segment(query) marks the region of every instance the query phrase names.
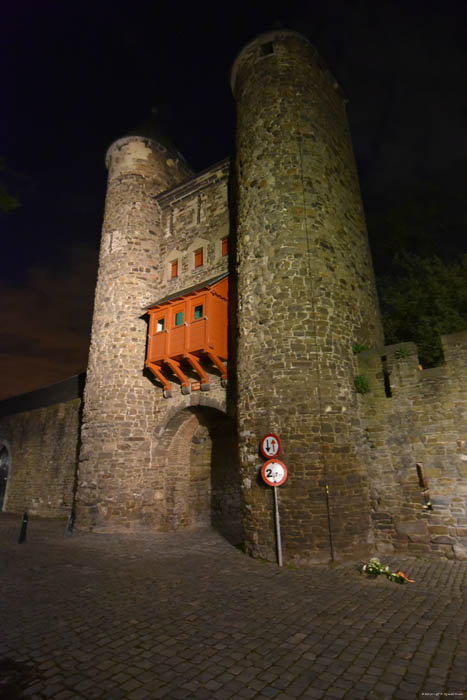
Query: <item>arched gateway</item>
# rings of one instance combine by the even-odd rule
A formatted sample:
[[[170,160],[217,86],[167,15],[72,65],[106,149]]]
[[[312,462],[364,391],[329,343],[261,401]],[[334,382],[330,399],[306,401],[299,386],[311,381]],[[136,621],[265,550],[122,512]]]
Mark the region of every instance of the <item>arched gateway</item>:
[[[160,438],[156,452],[156,461],[167,476],[165,483],[165,528],[172,531],[181,528],[192,528],[212,525],[233,544],[238,544],[242,541],[240,488],[236,453],[235,422],[218,409],[205,406],[192,406],[178,411],[168,422]]]

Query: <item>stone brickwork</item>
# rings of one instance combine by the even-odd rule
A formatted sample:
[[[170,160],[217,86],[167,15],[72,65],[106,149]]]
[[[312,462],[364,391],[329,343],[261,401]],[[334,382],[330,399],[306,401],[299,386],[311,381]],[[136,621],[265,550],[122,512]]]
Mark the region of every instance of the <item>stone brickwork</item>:
[[[166,530],[196,526],[208,519],[211,494],[211,477],[198,475],[202,466],[194,444],[203,430],[209,434],[204,464],[216,454],[216,424],[226,412],[225,390],[221,385],[219,371],[210,365],[204,367],[210,378],[211,391],[182,396],[178,378],[168,376],[174,387],[171,400],[164,399],[161,385],[144,368],[148,328],[144,310],[167,296],[176,294],[226,271],[228,258],[222,254],[222,241],[229,233],[227,186],[228,163],[224,162],[194,177],[176,156],[159,144],[145,138],[133,136],[116,142],[108,153],[109,179],[86,389],[77,499],[78,527],[116,529],[146,527]],[[203,252],[202,266],[194,267],[194,255],[200,248]],[[171,277],[171,264],[177,260],[177,276]],[[223,504],[223,511],[232,510],[230,502]]]
[[[156,490],[147,491],[144,487],[143,469],[151,460],[152,435],[155,419],[155,393],[151,384],[143,374],[147,325],[142,316],[144,308],[157,292],[159,261],[155,242],[160,231],[159,212],[152,195],[165,190],[190,175],[185,163],[164,147],[148,139],[132,136],[118,141],[111,146],[107,155],[109,174],[99,265],[85,394],[77,501],[78,518],[83,526],[94,526],[108,519],[126,519],[129,524],[140,519],[145,508],[156,503]]]
[[[5,446],[9,456],[9,475],[3,509],[8,512],[19,513],[26,511],[33,515],[53,517],[70,515],[72,507],[76,470],[81,399],[76,398],[69,401],[6,416],[0,418],[0,448]]]
[[[371,512],[377,550],[386,553],[396,550],[405,550],[412,554],[458,558],[467,558],[467,390],[465,380],[467,369],[467,332],[442,337],[446,364],[438,368],[423,370],[418,366],[417,347],[411,343],[389,346],[378,352],[367,351],[358,356],[358,372],[369,380],[370,391],[359,398],[366,427],[366,440],[360,446],[367,455],[371,488]],[[416,463],[422,465],[426,484],[420,483]]]
[[[285,558],[292,562],[329,558],[329,537],[324,485],[328,482],[331,494],[334,546],[340,556],[366,550],[370,541],[369,496],[365,464],[359,460],[354,445],[359,438],[357,401],[353,387],[352,346],[354,342],[381,344],[382,334],[372,266],[342,94],[308,41],[294,32],[278,31],[260,36],[242,51],[233,66],[232,83],[238,112],[236,161],[238,300],[238,410],[243,494],[247,505],[246,534],[248,550],[260,556],[274,558],[274,547],[271,523],[270,490],[257,485],[258,441],[262,433],[278,432],[284,447],[283,459],[290,467],[290,478],[280,490]]]
[[[160,212],[161,224],[161,234],[156,243],[159,263],[158,268],[159,275],[156,295],[150,302],[156,302],[163,297],[175,294],[227,271],[227,256],[222,256],[222,239],[229,237],[229,212],[227,196],[229,161],[225,161],[194,177],[188,182],[174,188],[156,197],[155,201]],[[199,268],[194,267],[194,252],[203,249],[203,263]],[[170,277],[171,262],[178,261],[178,275],[174,278]]]

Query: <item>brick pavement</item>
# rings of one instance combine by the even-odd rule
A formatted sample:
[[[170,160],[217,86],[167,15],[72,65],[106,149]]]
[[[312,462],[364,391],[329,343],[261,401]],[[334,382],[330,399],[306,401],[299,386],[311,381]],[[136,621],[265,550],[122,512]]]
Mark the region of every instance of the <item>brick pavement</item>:
[[[226,699],[365,698],[406,700],[434,697],[447,692],[453,697],[467,696],[466,563],[402,558],[384,561],[416,578],[416,584],[400,586],[384,579],[366,580],[353,565],[318,565],[305,569],[282,568],[246,557],[211,530],[172,534],[121,535],[76,533],[70,538],[63,537],[64,523],[31,519],[26,544],[17,544],[20,519],[3,513],[0,517],[1,628],[0,633],[0,697],[65,700],[91,698],[140,700],[166,698]]]

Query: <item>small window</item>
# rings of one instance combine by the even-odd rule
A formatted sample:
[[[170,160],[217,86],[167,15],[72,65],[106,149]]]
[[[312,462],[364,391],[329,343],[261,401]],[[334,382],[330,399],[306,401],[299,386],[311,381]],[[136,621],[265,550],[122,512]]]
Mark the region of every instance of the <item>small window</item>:
[[[203,265],[203,249],[201,248],[194,252],[194,266],[195,268],[199,267]]]
[[[183,321],[183,311],[182,311],[175,313],[175,324],[174,324],[176,327],[182,325]]]
[[[262,56],[266,56],[274,53],[274,49],[273,42],[264,42],[260,47],[260,55]]]
[[[228,253],[228,238],[226,237],[222,238],[221,247],[222,256],[226,256]]]
[[[157,320],[156,331],[157,332],[162,332],[164,329],[164,323],[165,319],[163,318]]]
[[[178,277],[178,260],[175,260],[170,263],[171,267],[171,269],[170,273],[171,279]]]
[[[194,309],[194,320],[197,320],[202,318],[203,314],[203,305],[196,305]]]

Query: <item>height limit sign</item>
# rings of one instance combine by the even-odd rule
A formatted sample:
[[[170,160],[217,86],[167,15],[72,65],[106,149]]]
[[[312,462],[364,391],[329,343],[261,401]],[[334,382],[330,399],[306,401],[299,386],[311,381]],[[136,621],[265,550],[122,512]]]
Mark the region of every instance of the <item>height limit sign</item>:
[[[266,461],[261,468],[261,475],[263,480],[267,485],[276,487],[282,485],[287,480],[287,470],[286,466],[282,461],[275,458],[273,458]]]

